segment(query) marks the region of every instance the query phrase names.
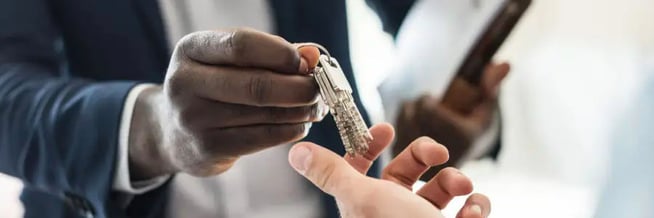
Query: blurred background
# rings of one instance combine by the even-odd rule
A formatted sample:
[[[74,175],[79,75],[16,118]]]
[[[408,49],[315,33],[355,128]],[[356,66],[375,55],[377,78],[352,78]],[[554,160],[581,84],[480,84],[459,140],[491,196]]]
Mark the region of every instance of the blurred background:
[[[501,91],[502,135],[503,146],[497,161],[483,160],[469,163],[463,167],[463,171],[472,177],[477,191],[489,195],[493,203],[492,217],[593,217],[610,168],[612,146],[617,146],[616,133],[627,127],[621,121],[629,108],[640,106],[634,100],[649,76],[654,74],[654,19],[650,9],[654,7],[654,1],[636,0],[617,1],[603,0],[534,0],[532,6],[497,55],[495,60],[505,60],[511,62],[512,70]],[[422,42],[404,43],[401,38],[397,48],[399,55],[409,52],[429,53],[423,49],[431,47]],[[436,22],[428,19],[413,19],[402,25],[424,30],[412,34],[446,34],[442,33],[429,33],[428,28]],[[415,66],[428,61],[430,56],[422,57],[416,55],[418,60],[401,60],[400,65],[410,64]],[[446,211],[453,218],[455,206]],[[396,71],[408,68],[389,66]],[[411,13],[420,13],[417,7]],[[651,200],[644,205],[654,205]],[[355,65],[364,62],[354,60]],[[427,72],[432,73],[452,73],[448,72]],[[374,78],[377,74],[366,77]]]
[[[534,0],[532,6],[495,59],[510,61],[512,70],[501,91],[502,129],[503,147],[497,162],[482,160],[469,163],[462,168],[476,183],[476,191],[487,194],[493,202],[493,217],[543,217],[566,217],[575,218],[592,217],[608,172],[616,129],[622,128],[618,122],[628,108],[636,106],[635,95],[641,88],[646,77],[654,71],[654,16],[651,12],[654,0]],[[405,63],[397,63],[397,53],[411,52],[413,48],[397,44],[381,30],[380,21],[362,0],[348,0],[348,8],[353,63],[364,102],[376,121],[383,121],[384,113],[377,88],[388,75]],[[0,174],[0,217],[21,217],[22,211],[18,198],[21,186],[19,181]],[[411,20],[413,27],[423,26],[427,31],[433,20]],[[453,210],[445,212],[453,217]],[[428,54],[425,59],[416,61],[428,61]],[[463,203],[455,200],[454,205]]]

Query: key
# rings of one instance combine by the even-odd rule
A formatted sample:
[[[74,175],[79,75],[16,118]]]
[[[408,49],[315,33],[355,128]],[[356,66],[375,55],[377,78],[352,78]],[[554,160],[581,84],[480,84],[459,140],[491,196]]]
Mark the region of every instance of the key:
[[[368,150],[368,145],[373,139],[354,101],[352,94],[352,89],[337,60],[329,55],[329,53],[321,46],[312,43],[308,45],[316,46],[328,55],[320,55],[318,65],[313,71],[314,76],[319,86],[322,99],[330,108],[330,112],[334,119],[346,151],[352,157],[365,154]]]

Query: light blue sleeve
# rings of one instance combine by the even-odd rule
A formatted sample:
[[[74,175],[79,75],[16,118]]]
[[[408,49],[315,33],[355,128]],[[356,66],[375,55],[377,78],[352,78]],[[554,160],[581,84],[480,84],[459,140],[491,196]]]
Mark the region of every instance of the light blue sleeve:
[[[634,103],[630,112],[625,114],[625,119],[621,122],[620,129],[615,130],[617,134],[612,147],[611,159],[611,170],[595,216],[601,218],[627,217],[632,218],[654,218],[654,79],[650,81]]]

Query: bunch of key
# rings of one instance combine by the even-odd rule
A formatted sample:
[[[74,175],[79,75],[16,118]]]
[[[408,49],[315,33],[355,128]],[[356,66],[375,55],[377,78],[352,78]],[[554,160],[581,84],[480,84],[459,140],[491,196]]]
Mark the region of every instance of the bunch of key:
[[[312,43],[311,45],[317,47],[323,51],[326,55],[320,55],[318,65],[313,71],[314,76],[319,86],[322,98],[329,107],[338,129],[346,151],[352,157],[365,154],[368,150],[368,145],[373,139],[371,134],[356,105],[352,96],[352,89],[337,60],[330,55],[323,47]]]

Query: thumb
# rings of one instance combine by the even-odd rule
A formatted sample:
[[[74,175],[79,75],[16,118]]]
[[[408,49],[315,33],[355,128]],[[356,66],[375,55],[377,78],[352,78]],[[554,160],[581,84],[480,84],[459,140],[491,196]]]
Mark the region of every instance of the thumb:
[[[341,198],[353,193],[352,188],[357,187],[357,183],[362,183],[365,177],[353,168],[340,156],[322,147],[312,143],[306,142],[301,142],[292,147],[289,153],[289,161],[291,165],[295,170],[306,178],[323,191],[337,198]]]
[[[296,48],[300,56],[301,60],[300,64],[299,69],[300,72],[309,73],[311,69],[315,68],[317,66],[319,59],[320,53],[319,49],[312,45],[307,43],[297,43],[293,45],[297,47]]]
[[[498,94],[499,87],[501,83],[507,76],[510,70],[510,65],[505,62],[498,64],[492,64],[487,67],[484,73],[482,78],[483,82],[482,87],[487,97],[493,100],[497,98]]]

